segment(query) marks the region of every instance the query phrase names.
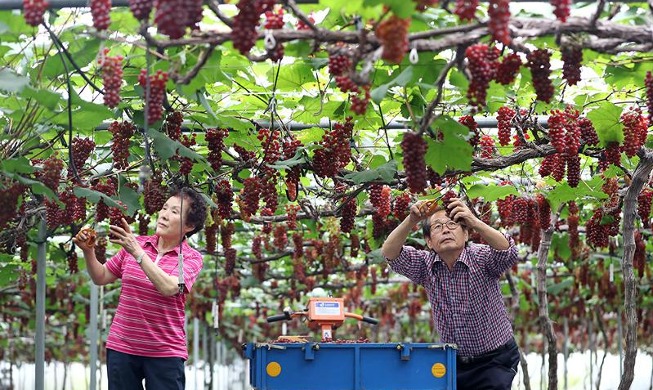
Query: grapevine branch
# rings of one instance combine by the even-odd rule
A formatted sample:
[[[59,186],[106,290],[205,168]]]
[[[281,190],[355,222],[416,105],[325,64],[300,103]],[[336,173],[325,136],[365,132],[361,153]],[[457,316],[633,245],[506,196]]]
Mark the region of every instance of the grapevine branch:
[[[624,364],[624,369],[618,389],[623,390],[629,389],[634,378],[634,369],[637,352],[637,323],[636,300],[637,286],[633,269],[633,258],[635,250],[634,231],[634,224],[637,213],[637,197],[646,183],[653,168],[653,150],[642,148],[639,153],[640,161],[634,172],[631,184],[628,188],[624,197],[624,206],[623,211],[624,221],[623,228],[624,250],[622,262],[622,267],[625,289],[624,305],[626,324],[626,336]]]

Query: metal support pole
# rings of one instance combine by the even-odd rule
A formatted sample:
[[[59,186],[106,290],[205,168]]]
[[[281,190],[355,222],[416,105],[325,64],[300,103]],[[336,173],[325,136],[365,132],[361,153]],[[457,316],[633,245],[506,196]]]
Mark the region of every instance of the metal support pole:
[[[88,328],[89,343],[90,377],[90,390],[97,390],[97,374],[98,352],[98,342],[99,338],[98,333],[99,293],[99,287],[92,282],[90,284],[90,307],[89,314],[90,316]]]
[[[199,319],[195,317],[193,319],[193,363],[192,368],[193,366],[194,380],[194,389],[198,390],[199,375],[198,374],[199,350],[199,339],[200,335],[199,330]]]
[[[563,323],[563,328],[564,334],[563,345],[564,367],[564,372],[563,376],[564,390],[567,390],[568,386],[568,368],[569,346],[568,340],[569,338],[569,333],[568,318],[564,316]]]
[[[84,8],[88,7],[88,0],[49,0],[49,9],[74,8]],[[23,0],[0,0],[0,10],[23,9]],[[128,0],[111,0],[111,6],[114,7],[129,6]],[[301,4],[314,4],[318,3],[318,0],[297,0],[294,2]]]
[[[47,228],[44,215],[39,226],[37,246],[37,269],[36,292],[36,323],[35,346],[35,390],[44,390],[45,344],[44,340],[45,338],[44,332],[45,322],[45,294],[46,280],[45,282],[46,258]]]

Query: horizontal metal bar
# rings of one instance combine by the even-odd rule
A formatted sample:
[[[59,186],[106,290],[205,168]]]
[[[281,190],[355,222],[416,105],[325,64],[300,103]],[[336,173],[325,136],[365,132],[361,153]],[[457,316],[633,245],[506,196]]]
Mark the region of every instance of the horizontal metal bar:
[[[88,7],[88,0],[49,0],[49,9],[74,8],[79,8]],[[23,0],[0,0],[0,10],[4,10],[23,9]],[[111,0],[112,6],[115,7],[121,7],[128,6],[128,0]],[[296,3],[301,4],[314,4],[318,3],[318,0],[295,0]]]

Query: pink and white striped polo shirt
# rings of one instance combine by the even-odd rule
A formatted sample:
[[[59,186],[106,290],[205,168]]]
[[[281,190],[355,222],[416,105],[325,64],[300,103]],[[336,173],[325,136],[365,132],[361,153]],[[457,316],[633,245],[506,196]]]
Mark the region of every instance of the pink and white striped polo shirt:
[[[106,263],[107,269],[121,279],[122,283],[118,306],[110,328],[106,346],[110,349],[129,354],[151,357],[180,357],[187,361],[188,355],[186,337],[184,326],[185,322],[185,309],[186,295],[190,290],[204,263],[200,252],[190,247],[185,240],[182,245],[185,290],[184,294],[167,297],[160,294],[131,255],[122,249]],[[157,265],[168,274],[178,276],[178,260],[179,246],[163,255]],[[135,237],[152,261],[157,258],[158,235]]]

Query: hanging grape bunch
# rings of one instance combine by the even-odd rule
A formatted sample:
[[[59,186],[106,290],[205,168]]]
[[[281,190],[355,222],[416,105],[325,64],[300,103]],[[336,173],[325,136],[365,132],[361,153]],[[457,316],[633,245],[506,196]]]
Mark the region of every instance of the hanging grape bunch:
[[[44,21],[43,17],[45,12],[48,8],[50,4],[47,0],[23,0],[23,13],[26,23],[32,26],[36,26],[40,25]]]
[[[168,79],[168,73],[159,70],[155,73],[148,76],[147,69],[142,69],[138,78],[139,84],[144,90],[145,101],[147,108],[147,122],[150,126],[162,118],[163,110],[163,103],[165,96],[165,85]]]
[[[114,108],[121,102],[120,94],[120,90],[122,83],[123,71],[122,66],[123,56],[108,56],[109,49],[105,48],[102,52],[98,61],[98,63],[101,69],[104,88],[104,104],[110,108]]]
[[[410,191],[414,193],[423,193],[427,186],[427,181],[425,157],[427,149],[427,143],[420,134],[413,132],[406,132],[401,143],[401,148],[403,152],[403,163],[405,171],[407,185]]]

